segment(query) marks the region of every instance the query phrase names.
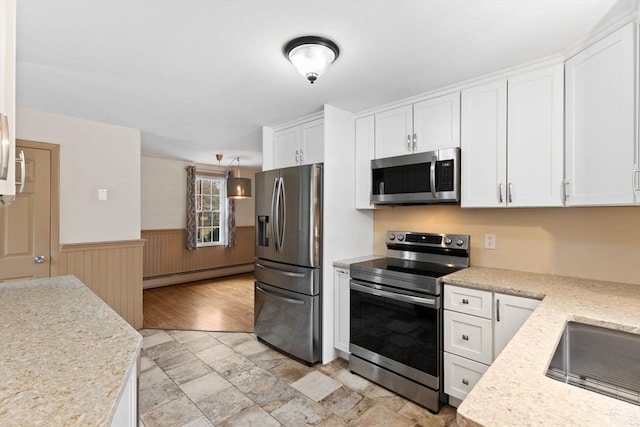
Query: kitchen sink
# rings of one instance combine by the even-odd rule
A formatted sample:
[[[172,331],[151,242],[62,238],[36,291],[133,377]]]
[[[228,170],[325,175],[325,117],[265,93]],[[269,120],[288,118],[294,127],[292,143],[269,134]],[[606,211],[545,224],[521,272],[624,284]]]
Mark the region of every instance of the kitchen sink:
[[[550,378],[640,406],[640,335],[576,322],[568,322],[556,349],[546,374]]]

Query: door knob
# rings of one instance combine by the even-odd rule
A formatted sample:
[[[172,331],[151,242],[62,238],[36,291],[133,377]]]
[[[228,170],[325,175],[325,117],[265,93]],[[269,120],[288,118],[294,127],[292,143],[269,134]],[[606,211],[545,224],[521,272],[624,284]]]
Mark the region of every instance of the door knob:
[[[36,256],[34,257],[34,261],[36,264],[40,264],[45,263],[46,259],[46,257],[44,256]]]

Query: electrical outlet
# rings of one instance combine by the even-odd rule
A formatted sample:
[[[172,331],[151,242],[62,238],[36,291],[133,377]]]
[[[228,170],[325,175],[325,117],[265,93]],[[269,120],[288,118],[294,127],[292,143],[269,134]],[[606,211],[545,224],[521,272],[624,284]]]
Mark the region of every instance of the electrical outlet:
[[[485,233],[485,249],[495,250],[496,248],[496,235],[492,233]]]

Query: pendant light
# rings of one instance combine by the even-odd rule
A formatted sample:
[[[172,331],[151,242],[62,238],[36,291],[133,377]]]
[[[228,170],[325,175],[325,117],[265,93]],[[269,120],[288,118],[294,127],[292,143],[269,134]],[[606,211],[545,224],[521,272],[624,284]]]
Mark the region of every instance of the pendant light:
[[[252,194],[251,187],[251,180],[248,178],[240,178],[240,157],[235,157],[237,158],[233,159],[229,166],[231,166],[235,160],[238,162],[237,177],[227,178],[227,183],[226,187],[227,191],[227,198],[232,199],[242,199],[251,198]]]
[[[336,43],[329,39],[317,36],[306,36],[292,39],[284,46],[283,51],[286,58],[297,68],[300,73],[308,79],[311,84],[315,82],[339,56],[339,49]]]

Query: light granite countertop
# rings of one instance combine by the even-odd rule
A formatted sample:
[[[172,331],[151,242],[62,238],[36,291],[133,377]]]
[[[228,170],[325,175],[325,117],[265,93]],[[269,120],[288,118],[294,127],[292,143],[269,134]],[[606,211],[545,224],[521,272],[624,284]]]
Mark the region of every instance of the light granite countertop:
[[[342,260],[338,260],[333,262],[333,266],[338,268],[342,268],[349,269],[351,264],[361,262],[363,262],[379,258],[384,258],[384,255],[369,255],[365,256]]]
[[[471,267],[444,277],[445,283],[466,287],[533,298],[543,300],[458,408],[458,424],[464,426],[640,426],[640,406],[625,402],[557,381],[544,376],[567,321],[575,321],[640,334],[640,285],[627,284],[478,267]]]
[[[0,284],[0,426],[46,425],[67,426],[106,426],[110,424],[129,373],[135,373],[138,355],[142,344],[142,336],[126,322],[86,286],[73,275]]]

